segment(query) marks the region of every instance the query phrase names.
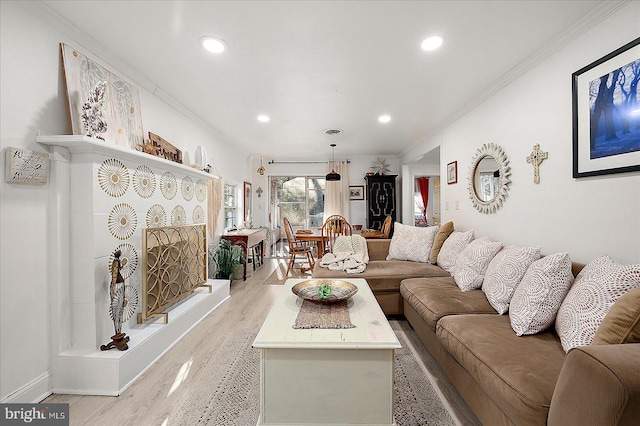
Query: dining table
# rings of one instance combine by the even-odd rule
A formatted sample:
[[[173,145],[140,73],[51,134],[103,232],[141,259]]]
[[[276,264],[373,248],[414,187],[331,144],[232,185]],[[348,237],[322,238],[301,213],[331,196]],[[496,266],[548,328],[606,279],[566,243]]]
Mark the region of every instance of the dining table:
[[[361,230],[354,230],[353,234],[356,235],[360,235],[366,239],[379,239],[384,238],[384,234],[380,231],[371,229],[363,229]]]
[[[315,228],[313,229],[298,230],[295,235],[295,239],[299,241],[314,242],[317,244],[318,255],[317,255],[320,260],[324,255],[324,251],[325,243],[328,239],[328,237],[322,235],[322,228]]]
[[[323,237],[321,228],[313,228],[311,229],[305,229],[297,230],[295,234],[295,239],[299,241],[314,242],[316,243],[318,252],[317,256],[319,260],[324,256],[325,242],[329,239],[325,234]],[[383,238],[383,233],[376,230],[354,230],[352,235],[360,235],[367,239],[378,239]]]

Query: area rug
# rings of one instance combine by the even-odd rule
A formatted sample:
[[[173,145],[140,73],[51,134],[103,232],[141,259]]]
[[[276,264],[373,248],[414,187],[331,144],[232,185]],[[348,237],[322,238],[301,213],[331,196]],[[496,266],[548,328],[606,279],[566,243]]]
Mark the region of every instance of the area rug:
[[[275,270],[262,284],[275,285],[280,285],[284,284],[287,279],[294,278],[311,278],[311,270],[306,273],[302,273],[299,269],[295,268],[290,271],[289,275],[286,275],[287,267],[287,263],[278,263],[278,264]]]
[[[256,425],[259,414],[259,350],[251,347],[258,330],[239,330],[228,336],[220,353],[212,364],[206,366],[200,377],[171,416],[168,425],[172,426],[193,425],[223,426],[241,426]],[[395,350],[395,359],[394,406],[397,426],[435,425],[442,426],[455,424],[411,350],[402,332],[395,332],[403,348]]]

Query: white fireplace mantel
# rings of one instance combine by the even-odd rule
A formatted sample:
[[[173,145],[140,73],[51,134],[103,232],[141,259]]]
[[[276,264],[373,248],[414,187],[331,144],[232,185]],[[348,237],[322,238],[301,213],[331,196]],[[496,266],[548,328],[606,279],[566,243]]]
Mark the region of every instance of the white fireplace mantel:
[[[103,141],[99,139],[92,137],[80,135],[40,135],[36,137],[36,142],[42,145],[64,147],[72,154],[101,154],[107,156],[111,156],[123,160],[129,160],[146,164],[156,164],[163,168],[169,168],[193,176],[199,176],[206,179],[219,179],[219,177],[205,172],[189,166],[167,160],[163,158],[155,156]]]
[[[152,207],[160,206],[166,213],[168,223],[171,210],[180,207],[190,222],[197,208],[207,216],[208,199],[187,198],[179,191],[170,199],[160,192],[160,176],[170,171],[175,177],[177,188],[188,177],[194,182],[207,182],[218,177],[197,169],[90,137],[77,135],[36,136],[36,142],[46,147],[51,155],[48,212],[48,271],[51,282],[49,289],[51,351],[53,355],[53,393],[104,395],[118,395],[197,323],[229,297],[229,280],[208,280],[213,289],[210,294],[206,288],[198,289],[167,310],[169,320],[167,325],[157,321],[137,325],[134,317],[122,326],[130,339],[128,351],[101,351],[98,346],[108,343],[114,331],[108,312],[109,257],[116,247],[126,244],[138,253],[139,267],[124,282],[138,287],[141,280],[141,229],[150,225],[144,221]],[[151,169],[156,177],[155,191],[146,198],[134,191],[132,183],[119,195],[108,194],[100,187],[97,175],[101,165],[116,159],[126,166],[132,182],[134,171],[141,166]],[[132,235],[127,238],[113,234],[107,227],[109,214],[124,203],[134,212],[137,224]]]

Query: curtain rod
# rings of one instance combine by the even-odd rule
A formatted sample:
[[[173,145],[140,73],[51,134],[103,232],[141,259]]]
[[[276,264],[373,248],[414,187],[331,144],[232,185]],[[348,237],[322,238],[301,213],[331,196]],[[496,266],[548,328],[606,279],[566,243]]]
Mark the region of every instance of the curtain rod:
[[[284,164],[303,163],[331,163],[332,161],[307,160],[271,160],[267,162],[269,163],[267,164]],[[349,165],[350,161],[351,160],[347,159],[346,161]]]

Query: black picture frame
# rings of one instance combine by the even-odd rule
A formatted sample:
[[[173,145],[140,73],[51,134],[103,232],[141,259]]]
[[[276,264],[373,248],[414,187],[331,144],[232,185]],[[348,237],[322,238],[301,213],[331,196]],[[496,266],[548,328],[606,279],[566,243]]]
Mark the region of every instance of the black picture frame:
[[[364,200],[364,186],[349,186],[349,199],[352,200]]]
[[[630,84],[629,77],[640,75],[640,37],[621,47],[577,71],[572,74],[572,119],[573,141],[573,177],[578,178],[640,171],[640,89],[636,93],[636,106],[630,110],[628,100],[634,93],[623,92],[620,88]]]

